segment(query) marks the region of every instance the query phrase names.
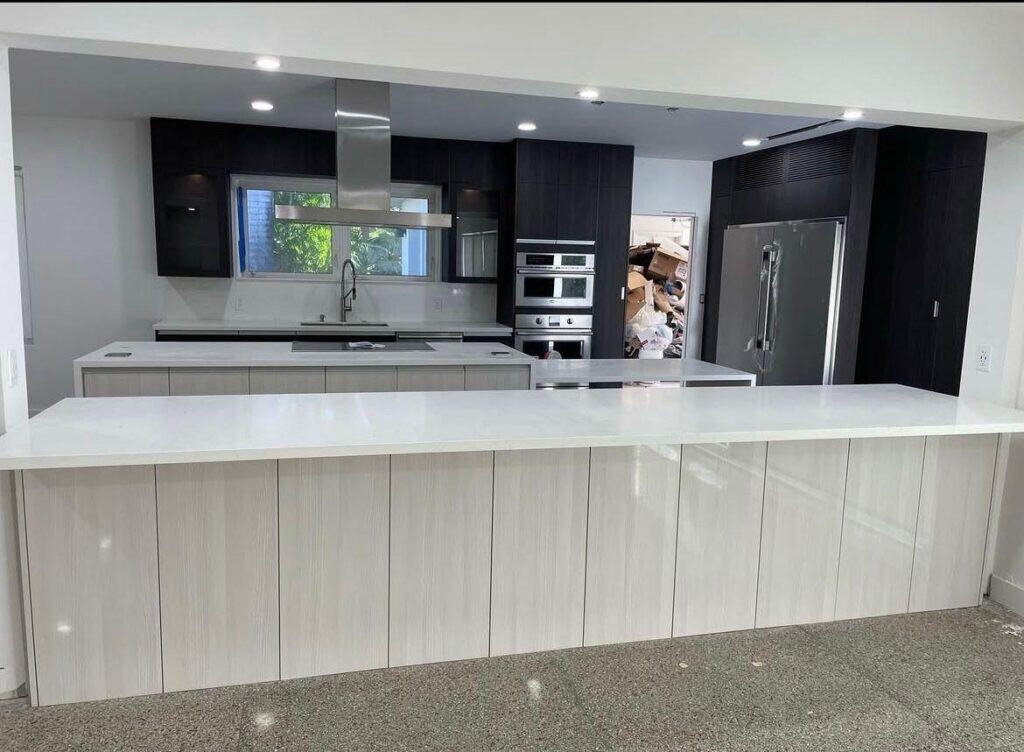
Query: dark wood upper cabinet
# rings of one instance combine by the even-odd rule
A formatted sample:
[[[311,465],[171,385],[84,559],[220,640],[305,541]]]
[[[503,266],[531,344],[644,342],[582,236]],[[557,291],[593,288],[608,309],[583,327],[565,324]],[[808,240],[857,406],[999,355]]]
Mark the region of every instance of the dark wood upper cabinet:
[[[600,157],[601,146],[597,144],[564,142],[559,145],[559,172],[558,181],[561,185],[578,186],[595,186],[599,185],[601,164]]]
[[[596,241],[599,193],[597,184],[591,186],[559,185],[557,189],[557,224],[555,238],[559,240],[584,241]],[[551,236],[539,236],[545,238]]]
[[[435,139],[393,136],[391,140],[391,172],[392,180],[406,182],[445,184],[450,180],[449,141]]]
[[[515,179],[517,183],[535,183],[558,184],[561,170],[561,143],[556,141],[549,141],[526,139],[516,140]]]
[[[634,147],[627,145],[601,145],[599,158],[600,162],[600,173],[599,182],[602,187],[608,187],[631,188],[633,180],[634,158]]]
[[[154,176],[155,225],[158,254],[158,275],[165,276],[223,277],[231,275],[230,256],[228,252],[226,185],[226,174],[220,170],[179,174],[158,174]]]
[[[559,214],[558,210],[560,187],[556,184],[534,183],[517,183],[515,194],[515,239],[556,239],[558,232]]]

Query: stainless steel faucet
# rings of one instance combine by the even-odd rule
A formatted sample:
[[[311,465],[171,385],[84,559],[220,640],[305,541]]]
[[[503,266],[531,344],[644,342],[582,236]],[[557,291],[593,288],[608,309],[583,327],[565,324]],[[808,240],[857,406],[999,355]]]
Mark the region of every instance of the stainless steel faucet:
[[[340,322],[346,322],[346,313],[353,310],[353,305],[356,298],[356,272],[355,267],[351,259],[345,259],[342,266],[340,283],[342,292],[340,302]],[[349,266],[352,271],[352,282],[351,287],[346,293],[345,288],[345,271]]]

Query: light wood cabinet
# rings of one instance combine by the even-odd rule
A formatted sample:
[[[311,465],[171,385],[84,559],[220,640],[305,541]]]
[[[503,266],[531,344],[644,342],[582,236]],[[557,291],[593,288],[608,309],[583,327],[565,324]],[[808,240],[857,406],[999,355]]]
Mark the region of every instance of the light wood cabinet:
[[[589,448],[552,450],[500,451],[495,453],[494,502],[490,653],[497,655],[582,646],[583,626],[589,465]]]
[[[155,693],[162,691],[155,497],[152,466],[25,471],[24,476],[24,517],[28,570],[31,574],[31,613],[38,704],[56,704]]]
[[[766,443],[746,443],[683,445],[681,452],[681,463],[673,631],[673,637],[753,628],[755,618],[766,455]]]
[[[143,369],[112,368],[82,370],[82,390],[85,397],[152,396],[167,396],[169,392],[169,382],[168,369]]]
[[[913,561],[925,442],[924,437],[851,440],[835,613],[835,619],[845,619],[907,612]]]
[[[773,441],[768,448],[762,528],[756,626],[763,627],[830,621],[834,616],[849,440]]]
[[[390,569],[390,666],[394,666],[481,657],[488,655],[493,467],[492,452],[393,455],[391,471]]]
[[[386,456],[289,460],[280,460],[280,561],[281,675],[283,679],[386,667],[388,660],[388,537],[390,457]]]
[[[251,368],[249,374],[249,390],[251,394],[290,394],[321,393],[325,392],[325,369],[321,367],[297,367],[293,368]]]
[[[250,394],[249,368],[171,368],[169,378],[171,396],[196,395],[223,395]]]
[[[406,366],[397,368],[397,391],[461,391],[465,389],[465,369],[460,366]]]
[[[530,365],[507,365],[503,366],[465,366],[465,387],[466,391],[475,390],[522,390],[530,388]]]
[[[980,605],[982,594],[982,576],[998,436],[994,435],[975,436],[930,436],[926,439],[909,609],[917,611],[975,606]]]
[[[393,367],[386,367],[366,366],[364,367],[327,367],[326,372],[326,392],[333,393],[382,392],[389,392],[397,390],[397,369]]]
[[[590,645],[670,637],[671,633],[679,470],[679,445],[658,445],[625,447],[593,448],[591,452],[584,643]]]
[[[172,691],[265,681],[279,678],[278,586],[277,463],[271,460],[158,466],[156,470],[157,489],[164,683],[165,691]]]

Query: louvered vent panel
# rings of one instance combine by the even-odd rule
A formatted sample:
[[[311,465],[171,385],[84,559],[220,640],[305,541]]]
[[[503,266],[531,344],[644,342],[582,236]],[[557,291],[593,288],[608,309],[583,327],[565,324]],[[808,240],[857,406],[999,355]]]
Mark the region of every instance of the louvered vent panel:
[[[735,190],[742,190],[762,187],[779,184],[783,181],[784,169],[784,149],[773,149],[750,155],[737,159],[735,181]]]
[[[853,151],[853,134],[845,134],[839,137],[792,144],[789,149],[787,181],[799,180],[847,173],[851,170]]]

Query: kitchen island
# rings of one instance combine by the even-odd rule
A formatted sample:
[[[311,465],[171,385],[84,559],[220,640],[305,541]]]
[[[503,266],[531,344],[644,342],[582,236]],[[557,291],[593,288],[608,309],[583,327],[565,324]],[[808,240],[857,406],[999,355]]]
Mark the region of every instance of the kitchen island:
[[[214,394],[242,394],[511,389],[530,389],[534,359],[503,344],[443,341],[374,343],[374,350],[351,350],[343,343],[317,342],[159,342],[115,342],[73,361],[75,392],[78,397],[209,395]]]
[[[290,319],[165,319],[152,326],[157,337],[168,337],[198,335],[277,335],[286,337],[296,335],[381,335],[394,337],[404,335],[419,335],[436,333],[460,335],[467,338],[505,338],[513,336],[513,328],[494,322],[438,321],[390,321],[368,322],[355,319],[345,322]]]
[[[661,359],[561,359],[539,360],[534,367],[534,379],[536,388],[551,388],[582,387],[592,385],[659,384],[686,386],[724,386],[729,385],[756,386],[756,375],[735,369],[695,359],[685,358],[665,358]]]
[[[862,386],[440,393],[213,396],[65,400],[0,438],[0,463],[17,495],[32,702],[50,704],[560,648],[974,605],[980,602],[998,434],[1024,432],[1024,412],[897,386]]]

